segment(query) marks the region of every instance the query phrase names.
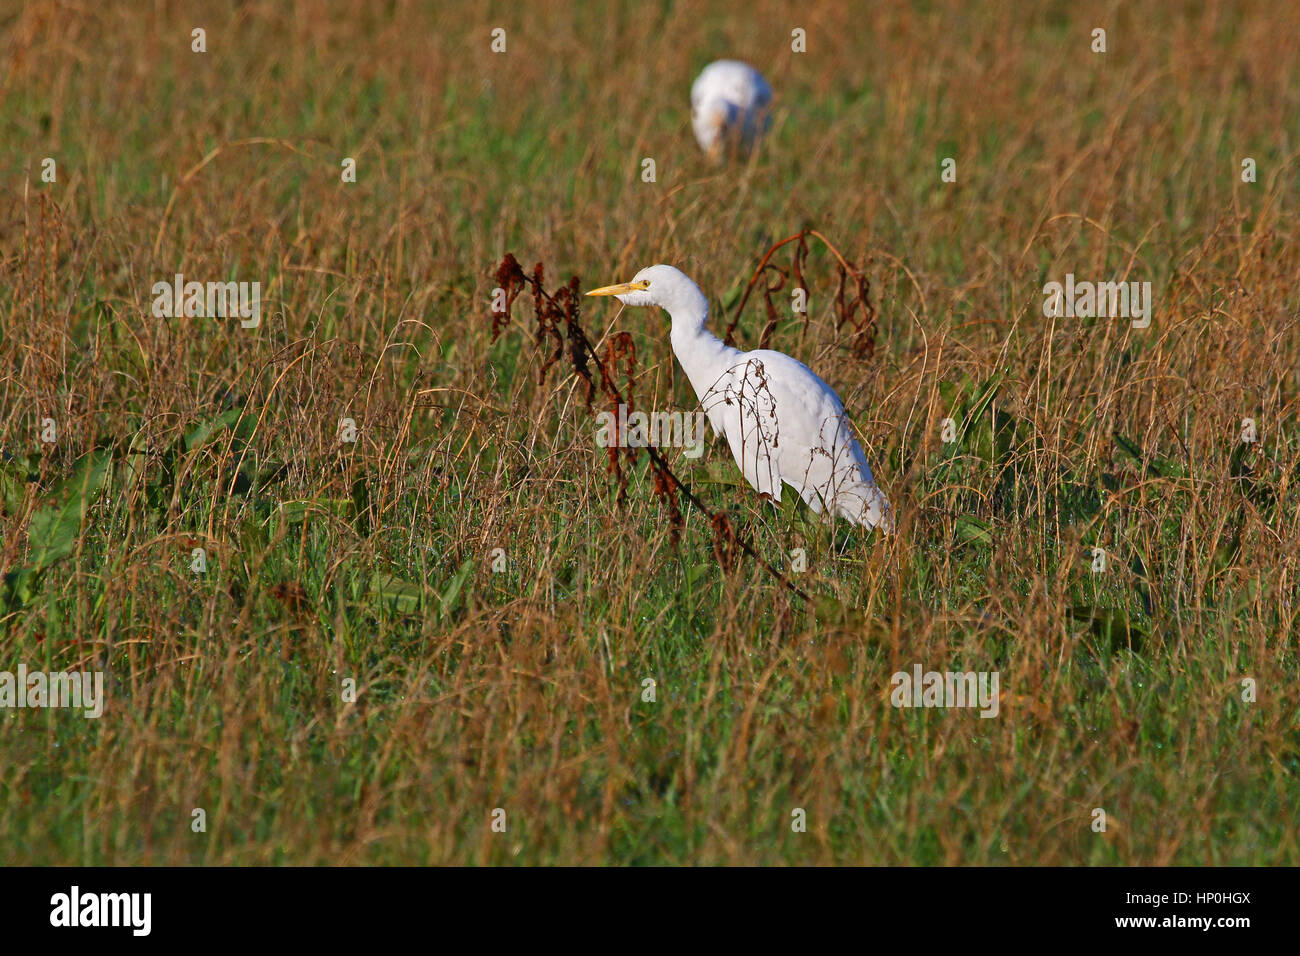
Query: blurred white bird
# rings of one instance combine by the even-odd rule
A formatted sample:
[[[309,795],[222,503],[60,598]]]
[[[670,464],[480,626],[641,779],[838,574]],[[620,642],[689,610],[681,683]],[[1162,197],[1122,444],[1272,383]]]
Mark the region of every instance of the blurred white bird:
[[[780,502],[783,483],[795,489],[813,512],[838,515],[856,524],[892,530],[890,506],[877,485],[837,393],[804,364],[772,349],[744,352],[726,345],[706,328],[709,301],[694,282],[676,268],[656,264],[638,272],[632,281],[591,290],[587,296],[614,296],[627,306],[662,306],[671,316],[671,348],[691,383],[716,434],[724,435],[745,478],[755,490]]]
[[[719,60],[708,65],[695,80],[691,92],[692,126],[699,145],[712,160],[719,161],[727,155],[748,155],[770,123],[769,111],[772,95],[770,87],[758,70],[746,63],[734,60]]]

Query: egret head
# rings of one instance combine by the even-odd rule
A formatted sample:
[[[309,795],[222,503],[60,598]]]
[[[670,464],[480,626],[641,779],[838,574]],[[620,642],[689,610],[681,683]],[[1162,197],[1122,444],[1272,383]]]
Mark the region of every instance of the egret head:
[[[700,147],[711,160],[720,161],[729,149],[737,148],[739,108],[720,96],[713,96],[692,107],[692,128]]]
[[[626,305],[633,306],[659,306],[665,309],[677,320],[703,321],[708,311],[707,299],[695,283],[681,271],[671,266],[660,264],[645,268],[638,272],[631,281],[592,290],[585,294],[589,296],[613,296]]]

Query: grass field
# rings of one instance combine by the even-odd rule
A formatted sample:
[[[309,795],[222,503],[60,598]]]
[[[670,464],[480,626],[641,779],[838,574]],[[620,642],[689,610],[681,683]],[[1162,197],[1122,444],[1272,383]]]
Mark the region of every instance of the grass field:
[[[430,4],[412,3],[74,4],[19,1],[0,14],[0,492],[0,670],[103,671],[107,704],[97,720],[70,709],[0,709],[0,822],[6,864],[1300,864],[1300,11],[1274,3],[822,4]],[[836,254],[809,237],[806,321],[779,290],[769,344],[806,362],[841,393],[898,519],[896,535],[822,524],[800,507],[773,508],[743,485],[724,441],[696,459],[666,448],[671,470],[763,560],[726,549],[700,507],[657,490],[644,453],[609,459],[567,356],[549,368],[527,291],[493,338],[492,293],[504,254],[545,265],[544,288],[619,282],[656,261],[678,265],[710,295],[720,333],[770,246],[813,228],[870,281],[871,331],[838,321]],[[768,76],[777,97],[770,138],[751,161],[710,166],[690,136],[687,93],[698,69],[721,56],[749,59]],[[697,400],[670,352],[664,313],[585,299],[579,321],[600,357],[631,342],[608,379],[644,409],[691,411]],[[1153,321],[1044,316],[1044,284],[1065,277],[1152,283]],[[890,675],[915,668],[999,674],[999,712],[892,707]],[[155,283],[260,282],[261,321],[154,315]],[[761,283],[737,318],[736,344],[753,349],[768,323]],[[770,260],[789,270],[794,243]]]

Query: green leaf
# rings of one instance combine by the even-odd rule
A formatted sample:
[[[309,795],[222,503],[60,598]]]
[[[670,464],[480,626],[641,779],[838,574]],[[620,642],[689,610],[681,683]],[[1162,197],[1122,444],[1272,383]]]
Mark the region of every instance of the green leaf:
[[[313,512],[345,518],[351,518],[355,507],[352,499],[336,498],[317,498],[313,499],[289,499],[281,502],[278,511],[285,524],[291,526],[303,523],[309,515]]]
[[[1117,446],[1136,462],[1144,467],[1148,473],[1160,477],[1175,477],[1184,475],[1184,470],[1182,466],[1169,460],[1160,458],[1154,455],[1146,455],[1137,443],[1116,432],[1113,436]]]
[[[1142,464],[1144,460],[1140,447],[1136,443],[1116,431],[1113,437],[1119,449],[1133,459],[1137,463]]]
[[[50,503],[33,513],[29,529],[29,539],[34,567],[38,572],[69,555],[75,550],[83,521],[93,498],[102,486],[112,457],[111,450],[105,449],[91,452],[79,459],[69,476],[53,488],[46,498]]]
[[[185,451],[190,451],[207,443],[216,434],[226,429],[233,429],[236,437],[246,441],[251,437],[256,424],[256,415],[251,412],[245,414],[243,408],[232,408],[214,418],[201,423],[189,432],[183,439]]]
[[[957,539],[965,543],[993,546],[994,541],[990,524],[978,518],[967,515],[957,517],[954,530]]]
[[[747,280],[742,280],[733,285],[724,296],[722,300],[722,312],[729,315],[733,309],[739,302],[747,286]]]
[[[419,610],[423,602],[424,590],[421,586],[413,584],[387,572],[377,571],[370,577],[368,595],[401,613],[412,613]]]
[[[358,520],[358,530],[365,534],[369,529],[369,499],[368,486],[364,476],[359,476],[353,483],[351,489],[351,498],[354,509],[354,515]]]
[[[1067,610],[1068,616],[1077,621],[1088,623],[1091,631],[1099,640],[1102,649],[1110,651],[1125,646],[1134,651],[1139,651],[1149,635],[1148,629],[1132,621],[1126,613],[1118,609],[1075,605]]]
[[[688,587],[693,589],[703,583],[706,584],[710,582],[715,574],[716,570],[716,565],[708,563],[699,563],[686,570],[686,582]]]
[[[29,484],[34,480],[31,471],[16,460],[12,461],[0,461],[0,508],[6,516],[16,516],[21,512],[26,501]]]
[[[942,407],[947,415],[955,417],[958,409],[958,399],[962,389],[955,383],[945,380],[938,384]]]
[[[707,485],[716,485],[743,488],[749,487],[732,461],[716,462],[711,463],[703,469],[699,469],[692,473],[691,478],[692,482]]]
[[[977,392],[964,419],[959,440],[962,446],[970,449],[971,453],[991,463],[996,460],[995,435],[995,423],[989,407],[996,396],[1003,378],[1002,373],[995,373],[983,382]]]
[[[466,558],[443,590],[440,596],[441,608],[441,614],[445,618],[451,615],[455,607],[457,600],[461,593],[465,582],[472,571],[474,562],[472,558]]]
[[[30,602],[35,593],[36,575],[31,567],[25,567],[12,570],[5,575],[0,586],[0,609],[6,612],[18,610]]]

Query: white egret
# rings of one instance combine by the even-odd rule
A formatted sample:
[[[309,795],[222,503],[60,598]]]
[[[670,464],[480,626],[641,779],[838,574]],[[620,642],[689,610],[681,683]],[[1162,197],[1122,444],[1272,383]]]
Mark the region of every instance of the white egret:
[[[707,329],[708,299],[691,279],[674,267],[660,264],[643,269],[629,282],[594,289],[587,296],[613,296],[628,306],[660,306],[671,316],[670,344],[716,434],[724,434],[741,472],[754,489],[780,502],[783,483],[794,489],[814,512],[840,516],[856,524],[890,530],[893,524],[888,502],[878,487],[837,393],[803,363],[775,350],[741,351],[725,344]]]
[[[708,65],[695,80],[691,92],[692,122],[694,133],[702,150],[717,162],[728,154],[747,155],[770,124],[768,113],[772,96],[770,87],[758,70],[746,63],[734,60],[719,60]]]

